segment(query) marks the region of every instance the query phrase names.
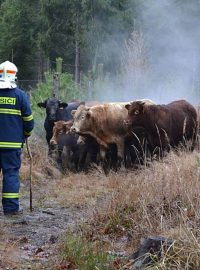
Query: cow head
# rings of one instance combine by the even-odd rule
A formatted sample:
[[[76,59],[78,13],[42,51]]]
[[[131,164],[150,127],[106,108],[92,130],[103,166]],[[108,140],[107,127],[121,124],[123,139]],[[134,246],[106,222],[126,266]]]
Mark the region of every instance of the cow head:
[[[78,145],[84,145],[85,143],[86,138],[82,136],[79,136],[77,142]]]
[[[126,120],[125,119],[125,124],[129,126],[139,126],[143,125],[144,117],[145,113],[146,103],[145,101],[135,101],[129,104],[126,104],[125,107],[128,111],[128,116]]]
[[[37,105],[41,108],[46,108],[46,112],[47,118],[49,121],[56,121],[56,117],[57,113],[60,108],[64,108],[68,106],[68,104],[64,102],[62,102],[56,98],[54,96],[53,98],[49,98],[47,99],[43,102],[38,103]]]
[[[86,130],[91,127],[92,123],[92,113],[89,107],[87,107],[83,105],[80,105],[77,110],[73,110],[71,113],[73,117],[74,122],[73,123],[72,128],[71,126],[71,131],[79,134],[85,134]]]
[[[57,143],[58,136],[62,134],[65,134],[69,133],[71,127],[73,123],[72,121],[66,121],[68,122],[62,121],[58,121],[54,123],[53,130],[53,135],[50,141],[51,146],[52,145],[56,145]]]

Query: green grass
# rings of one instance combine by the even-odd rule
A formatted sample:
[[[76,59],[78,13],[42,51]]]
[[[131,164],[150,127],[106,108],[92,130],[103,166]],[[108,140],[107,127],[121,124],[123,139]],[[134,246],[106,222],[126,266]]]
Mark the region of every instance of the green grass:
[[[88,243],[86,239],[85,239],[81,236],[73,236],[72,234],[68,234],[65,241],[64,245],[64,249],[62,257],[63,259],[63,264],[68,265],[69,269],[73,269],[73,267],[74,267],[81,270],[107,270],[108,268],[109,263],[111,260],[110,255],[101,250],[101,247],[94,242],[95,243]]]

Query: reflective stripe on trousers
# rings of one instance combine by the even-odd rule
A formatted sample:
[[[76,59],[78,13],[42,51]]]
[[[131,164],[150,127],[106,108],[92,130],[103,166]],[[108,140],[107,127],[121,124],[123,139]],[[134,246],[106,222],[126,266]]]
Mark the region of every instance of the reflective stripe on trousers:
[[[2,198],[19,198],[19,193],[3,193],[2,196]]]
[[[19,209],[19,190],[20,186],[19,175],[19,171],[21,164],[21,149],[0,149],[0,167],[2,171],[3,177],[3,182],[2,199],[3,211],[7,213],[9,212],[18,211]]]

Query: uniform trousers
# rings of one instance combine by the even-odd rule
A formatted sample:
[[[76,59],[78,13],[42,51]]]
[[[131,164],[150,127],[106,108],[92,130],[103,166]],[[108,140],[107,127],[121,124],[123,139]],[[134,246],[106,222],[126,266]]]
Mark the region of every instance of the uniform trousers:
[[[4,214],[19,211],[19,191],[20,187],[19,170],[21,166],[21,149],[0,149],[0,169],[2,173],[3,177],[2,194],[2,203]]]

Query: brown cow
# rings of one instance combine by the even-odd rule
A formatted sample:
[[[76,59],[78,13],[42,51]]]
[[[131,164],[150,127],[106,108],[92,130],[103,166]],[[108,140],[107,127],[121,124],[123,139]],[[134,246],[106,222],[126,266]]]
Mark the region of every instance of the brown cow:
[[[70,130],[77,133],[82,136],[89,135],[96,139],[96,140],[100,146],[100,156],[104,166],[107,161],[105,161],[107,154],[111,145],[116,145],[116,151],[112,146],[111,154],[111,158],[112,162],[116,164],[123,160],[125,156],[124,151],[126,138],[133,135],[129,131],[128,127],[124,125],[124,120],[128,117],[128,112],[125,107],[126,103],[105,103],[88,108],[87,106],[80,106],[76,111],[72,111],[74,118],[74,123]],[[146,99],[145,103],[153,103]],[[117,159],[114,157],[117,153]]]
[[[200,105],[196,106],[197,117],[198,127],[198,135],[200,135],[200,106],[198,106]]]
[[[105,158],[106,152],[108,145],[114,143],[117,145],[117,149],[118,157],[123,158],[124,156],[124,137],[126,136],[128,129],[123,123],[127,116],[127,111],[124,104],[116,103],[108,103],[94,106],[90,108],[85,106],[80,106],[76,111],[72,111],[74,118],[74,122],[71,128],[72,131],[77,133],[81,135],[90,135],[96,139],[100,146],[100,154],[103,159]]]
[[[71,126],[73,125],[73,121],[71,120],[69,121],[58,121],[54,123],[53,131],[53,135],[50,141],[51,146],[52,145],[56,145],[57,143],[57,138],[59,134],[65,134],[70,131]]]
[[[184,143],[188,140],[192,140],[192,150],[194,147],[196,138],[197,122],[197,114],[195,108],[191,104],[184,100],[178,100],[165,105],[145,105],[144,102],[138,101],[132,103],[125,106],[128,112],[127,121],[124,122],[134,128],[140,127],[144,129],[152,152],[157,146],[162,150],[169,150],[170,146],[175,147],[179,145],[179,143]]]
[[[57,143],[57,138],[59,134],[61,134],[69,132],[71,127],[73,124],[73,120],[68,120],[70,121],[60,121],[54,122],[53,130],[52,132],[52,136],[50,140],[50,144],[52,145],[56,145]],[[99,102],[97,101],[91,101],[81,102],[77,100],[73,100],[70,102],[78,102],[81,104],[79,105],[84,105],[90,107],[99,104]],[[83,137],[82,140],[84,140]],[[80,140],[81,142],[81,137]]]

